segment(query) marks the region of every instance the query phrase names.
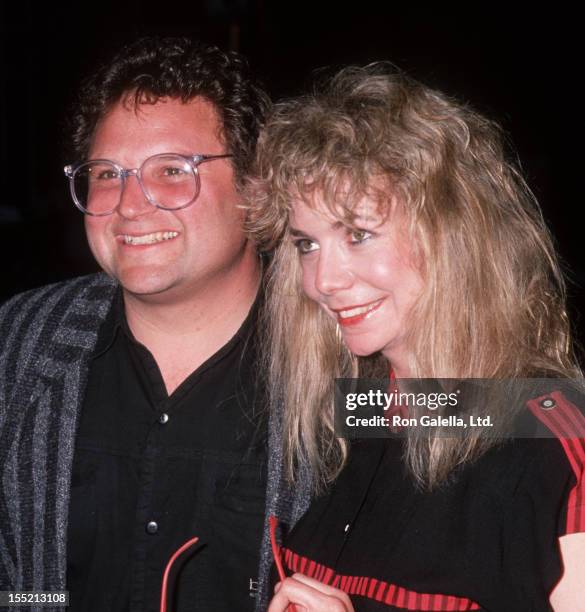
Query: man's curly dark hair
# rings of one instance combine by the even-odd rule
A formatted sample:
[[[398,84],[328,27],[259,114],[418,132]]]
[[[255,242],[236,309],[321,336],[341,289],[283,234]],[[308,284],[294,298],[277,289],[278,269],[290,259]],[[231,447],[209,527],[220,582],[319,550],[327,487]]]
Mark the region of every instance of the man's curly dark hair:
[[[251,164],[258,134],[270,106],[269,98],[251,73],[245,58],[234,52],[224,52],[216,47],[183,37],[145,37],[123,48],[108,62],[83,82],[71,117],[71,142],[74,154],[81,160],[86,159],[97,124],[113,105],[129,93],[134,104],[153,103],[164,96],[179,99],[186,102],[200,95],[213,104],[220,118],[226,149],[232,153],[237,185],[240,185]]]

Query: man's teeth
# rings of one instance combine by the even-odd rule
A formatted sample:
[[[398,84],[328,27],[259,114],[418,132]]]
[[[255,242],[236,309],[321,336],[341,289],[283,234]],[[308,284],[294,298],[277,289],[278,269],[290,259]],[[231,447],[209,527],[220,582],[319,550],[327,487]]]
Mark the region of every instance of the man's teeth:
[[[138,236],[124,235],[123,238],[125,244],[134,245],[153,244],[155,243],[172,239],[178,236],[178,232],[171,231],[169,232],[159,232]]]
[[[374,303],[360,307],[357,307],[352,309],[340,311],[338,312],[338,316],[343,319],[354,317],[365,313],[377,307],[379,303],[379,301],[374,302]]]

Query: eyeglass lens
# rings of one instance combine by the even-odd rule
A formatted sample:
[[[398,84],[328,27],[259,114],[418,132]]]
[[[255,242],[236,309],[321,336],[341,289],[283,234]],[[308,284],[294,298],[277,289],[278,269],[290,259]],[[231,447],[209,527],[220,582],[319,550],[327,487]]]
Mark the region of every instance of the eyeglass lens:
[[[140,172],[140,180],[146,196],[151,202],[162,208],[175,209],[185,206],[194,200],[198,194],[199,186],[198,176],[188,161],[182,157],[170,155],[160,155],[149,158],[142,166]],[[102,214],[112,212],[120,203],[124,181],[122,174],[113,163],[104,161],[86,163],[77,169],[73,184],[78,203],[91,214]]]

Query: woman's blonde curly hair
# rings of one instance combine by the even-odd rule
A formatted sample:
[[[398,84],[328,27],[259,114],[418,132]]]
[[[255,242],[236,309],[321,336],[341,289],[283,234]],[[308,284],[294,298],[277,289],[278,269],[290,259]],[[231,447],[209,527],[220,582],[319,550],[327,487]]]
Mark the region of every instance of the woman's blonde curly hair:
[[[341,345],[334,321],[302,293],[299,257],[287,232],[292,202],[301,200],[309,205],[323,201],[334,216],[351,223],[354,206],[365,196],[376,201],[382,212],[389,212],[391,199],[397,200],[406,219],[411,242],[421,263],[424,291],[410,314],[408,335],[412,377],[457,378],[573,377],[581,374],[572,349],[565,305],[565,285],[555,250],[537,202],[516,168],[507,159],[505,143],[500,127],[466,106],[409,78],[387,64],[345,68],[311,94],[276,105],[260,136],[254,170],[246,189],[248,213],[247,228],[261,248],[274,251],[269,271],[265,342],[271,404],[274,409],[284,409],[285,457],[291,478],[303,462],[314,470],[318,491],[337,476],[347,456],[347,442],[334,435],[332,402],[334,379],[388,371],[380,356],[354,357]],[[444,481],[457,464],[476,458],[493,443],[471,435],[462,439],[410,439],[407,445],[407,463],[418,482],[430,488]]]

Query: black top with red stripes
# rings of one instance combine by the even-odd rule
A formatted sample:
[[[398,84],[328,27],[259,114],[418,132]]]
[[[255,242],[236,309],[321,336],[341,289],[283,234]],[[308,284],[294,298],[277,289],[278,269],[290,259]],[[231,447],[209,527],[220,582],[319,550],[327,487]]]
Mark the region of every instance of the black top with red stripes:
[[[348,464],[329,493],[317,499],[285,540],[280,554],[289,572],[298,571],[348,592],[357,612],[404,610],[482,610],[496,612],[549,611],[549,593],[560,578],[562,569],[557,537],[585,530],[585,420],[581,410],[558,391],[529,401],[526,414],[554,434],[548,439],[512,439],[488,451],[477,461],[458,470],[445,485],[430,493],[417,488],[403,466],[404,439],[358,441],[353,444]],[[583,432],[582,439],[566,439],[561,436],[566,429]]]

